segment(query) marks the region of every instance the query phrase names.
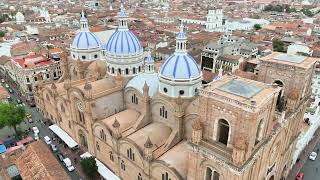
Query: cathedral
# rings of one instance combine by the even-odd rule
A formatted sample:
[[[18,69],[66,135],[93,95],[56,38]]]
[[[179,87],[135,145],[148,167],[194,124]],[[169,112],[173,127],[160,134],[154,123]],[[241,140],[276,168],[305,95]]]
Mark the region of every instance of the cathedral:
[[[240,77],[230,74],[221,77],[208,84],[202,84],[203,75],[200,67],[186,49],[188,38],[182,27],[176,38],[176,50],[158,69],[150,52],[145,52],[138,39],[128,28],[128,14],[122,7],[118,15],[118,27],[106,43],[100,41],[98,37],[89,31],[87,19],[82,12],[80,20],[81,27],[70,46],[70,54],[61,57],[61,67],[64,74],[58,82],[50,84],[43,84],[38,87],[35,97],[38,110],[64,130],[86,150],[97,158],[122,180],[204,180],[276,180],[286,178],[289,170],[295,162],[291,160],[295,149],[300,126],[311,91],[311,81],[315,62],[314,58],[274,53],[260,59],[259,72],[254,80]]]

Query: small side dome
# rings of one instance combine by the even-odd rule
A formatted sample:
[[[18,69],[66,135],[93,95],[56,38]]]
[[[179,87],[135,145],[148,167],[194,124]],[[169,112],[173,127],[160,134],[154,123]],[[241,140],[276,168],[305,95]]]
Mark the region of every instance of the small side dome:
[[[83,31],[85,32],[79,31],[81,32],[78,32],[74,39],[72,44],[71,47],[77,49],[87,49],[100,48],[102,44],[99,38],[94,34],[88,31]]]
[[[160,75],[166,78],[173,79],[190,79],[197,78],[201,76],[201,71],[198,64],[195,61],[193,57],[188,54],[178,55],[180,54],[174,54],[168,58],[164,63],[160,71]]]
[[[142,94],[143,94],[143,90],[145,82],[149,87],[148,94],[151,98],[152,97],[157,93],[159,85],[159,81],[157,73],[150,74],[144,73],[138,75],[132,79],[130,80],[126,86],[126,88],[131,87],[137,90]]]

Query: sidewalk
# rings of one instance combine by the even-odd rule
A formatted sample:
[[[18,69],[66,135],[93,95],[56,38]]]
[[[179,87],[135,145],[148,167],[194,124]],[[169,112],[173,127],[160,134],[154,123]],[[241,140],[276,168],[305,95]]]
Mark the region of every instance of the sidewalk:
[[[314,134],[313,138],[310,141],[303,151],[299,156],[300,160],[298,163],[294,164],[294,165],[290,171],[287,178],[289,180],[294,180],[296,175],[298,174],[300,170],[303,166],[308,158],[310,154],[313,150],[317,144],[320,138],[320,128],[318,128]]]

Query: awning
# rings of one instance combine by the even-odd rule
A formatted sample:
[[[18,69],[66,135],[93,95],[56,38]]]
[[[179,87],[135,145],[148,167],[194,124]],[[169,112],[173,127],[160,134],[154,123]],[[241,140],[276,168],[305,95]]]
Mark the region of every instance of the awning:
[[[109,180],[122,180],[117,176],[108,168],[101,162],[96,158],[95,157],[97,168],[98,166],[98,172],[104,179]],[[87,158],[93,156],[88,152],[85,153],[79,156],[83,159],[83,158]]]
[[[6,146],[4,145],[0,145],[0,154],[2,154],[6,152]]]
[[[18,145],[16,146],[23,144],[29,143],[33,141],[33,138],[29,136],[29,137],[26,138],[21,140],[16,143]]]
[[[49,129],[53,132],[62,140],[67,144],[69,148],[73,148],[77,146],[78,146],[77,142],[73,140],[71,136],[70,136],[62,129],[55,124],[50,126],[49,125]]]

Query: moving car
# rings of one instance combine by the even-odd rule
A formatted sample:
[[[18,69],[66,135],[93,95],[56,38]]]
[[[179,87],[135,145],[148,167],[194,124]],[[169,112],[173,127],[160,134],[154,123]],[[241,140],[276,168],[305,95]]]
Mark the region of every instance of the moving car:
[[[39,129],[35,126],[33,127],[32,128],[32,129],[35,134],[39,134]]]
[[[33,123],[32,114],[28,112],[26,116],[26,118],[27,118],[29,123]]]
[[[49,136],[45,136],[44,139],[44,140],[48,146],[49,145],[51,144],[51,140]]]
[[[312,152],[309,157],[309,159],[315,161],[316,157],[317,157],[317,153],[316,152]]]
[[[50,145],[53,152],[57,152],[58,150],[58,149],[56,145],[51,143]]]
[[[71,160],[69,158],[65,158],[63,161],[63,163],[68,170],[70,172],[74,170],[75,169],[73,165],[71,164]]]
[[[64,154],[58,153],[57,156],[60,161],[63,162],[63,160],[66,158],[62,155]]]
[[[303,172],[299,172],[297,176],[296,175],[296,180],[303,180],[304,174]]]
[[[8,88],[8,92],[12,94],[13,92],[14,91],[10,88]]]

